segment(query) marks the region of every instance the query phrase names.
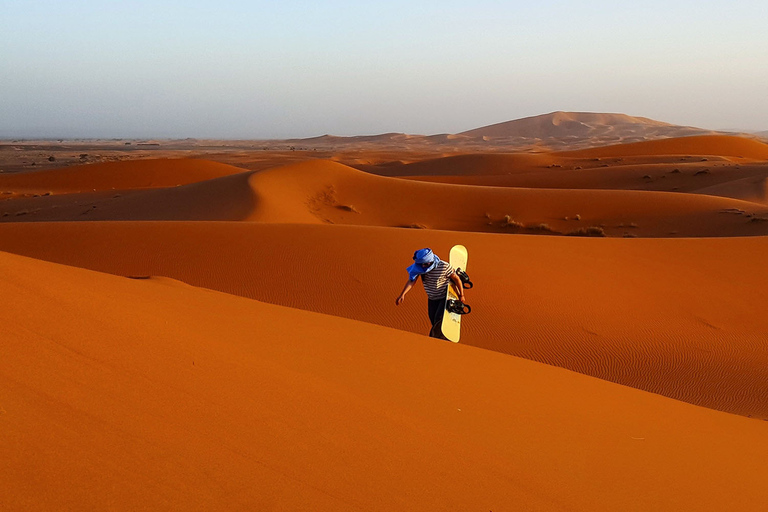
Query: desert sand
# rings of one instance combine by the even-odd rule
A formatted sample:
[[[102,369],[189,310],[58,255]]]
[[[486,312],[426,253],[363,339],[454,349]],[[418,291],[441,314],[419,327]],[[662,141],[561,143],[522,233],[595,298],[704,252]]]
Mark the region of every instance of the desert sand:
[[[123,152],[89,163],[60,156],[33,170],[9,158],[0,177],[0,251],[3,341],[0,345],[0,422],[6,442],[0,444],[0,503],[10,510],[112,509],[333,510],[755,510],[767,501],[768,397],[768,275],[764,256],[768,250],[768,145],[754,138],[712,134],[563,149],[560,144],[534,151],[479,150],[465,142],[473,137],[512,137],[521,123],[399,147],[400,134],[344,141],[323,137],[309,150],[249,148],[246,142],[195,148],[118,147],[118,143],[66,142],[66,155]],[[419,286],[395,307],[413,250],[428,246],[443,258],[457,242],[468,247],[472,313],[464,319],[460,345],[427,338],[426,297]],[[561,114],[524,123],[582,132],[596,141],[643,123],[658,131],[675,127],[638,118]]]

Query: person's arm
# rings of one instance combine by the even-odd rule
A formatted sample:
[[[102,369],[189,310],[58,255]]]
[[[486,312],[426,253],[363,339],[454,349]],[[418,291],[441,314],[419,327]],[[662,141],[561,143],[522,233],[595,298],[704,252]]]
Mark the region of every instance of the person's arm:
[[[405,296],[410,290],[413,286],[415,281],[411,281],[410,278],[405,285],[400,295],[397,297],[396,301],[396,305],[400,305],[404,300]]]
[[[463,284],[462,284],[461,280],[454,271],[450,276],[451,284],[453,285],[459,300],[463,303],[465,299],[464,294]]]

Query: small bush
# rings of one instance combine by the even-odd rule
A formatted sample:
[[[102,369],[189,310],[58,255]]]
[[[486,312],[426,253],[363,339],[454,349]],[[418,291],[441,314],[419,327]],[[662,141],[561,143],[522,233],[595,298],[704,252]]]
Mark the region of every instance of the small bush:
[[[523,224],[512,219],[509,215],[505,215],[504,219],[502,221],[502,227],[509,227],[519,229],[525,228]]]
[[[584,227],[567,234],[570,236],[575,236],[598,237],[605,237],[606,235],[604,229],[600,227],[596,226]]]
[[[547,224],[543,223],[535,225],[526,227],[529,231],[540,232],[551,232],[553,231],[551,227]]]

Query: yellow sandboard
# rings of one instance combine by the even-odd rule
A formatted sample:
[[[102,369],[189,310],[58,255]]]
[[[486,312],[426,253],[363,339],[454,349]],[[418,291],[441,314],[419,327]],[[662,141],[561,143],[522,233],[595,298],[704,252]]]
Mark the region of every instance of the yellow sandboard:
[[[455,343],[459,342],[460,337],[461,315],[446,310],[443,317],[441,327],[443,335],[449,340]],[[449,261],[454,270],[460,269],[466,271],[468,255],[467,249],[462,245],[456,245],[450,250]],[[447,301],[459,298],[454,289],[453,285],[449,284],[447,292]]]

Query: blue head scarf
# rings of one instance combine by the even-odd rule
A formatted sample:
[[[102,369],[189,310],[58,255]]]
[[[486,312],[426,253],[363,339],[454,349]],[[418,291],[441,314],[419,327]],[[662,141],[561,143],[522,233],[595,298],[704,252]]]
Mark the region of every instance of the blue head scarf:
[[[409,279],[412,281],[416,280],[418,276],[426,273],[432,270],[440,261],[439,257],[429,248],[425,248],[419,250],[414,253],[413,259],[415,263],[407,268],[409,275]],[[430,264],[426,267],[422,267],[421,264]]]

